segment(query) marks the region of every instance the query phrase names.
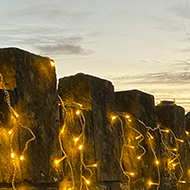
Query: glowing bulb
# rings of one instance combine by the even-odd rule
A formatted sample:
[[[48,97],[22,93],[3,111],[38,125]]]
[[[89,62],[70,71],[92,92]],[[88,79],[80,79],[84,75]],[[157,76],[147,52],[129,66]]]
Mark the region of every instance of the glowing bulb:
[[[11,158],[14,158],[15,154],[13,153],[11,153]]]
[[[55,66],[55,62],[52,60],[51,59],[50,63],[53,68]]]
[[[140,160],[141,158],[141,156],[139,156],[136,158]]]
[[[151,138],[151,140],[155,138],[148,132],[147,133],[149,137],[150,140]]]
[[[8,131],[8,134],[11,135],[12,134],[12,130]]]
[[[163,132],[169,133],[170,132],[169,129],[164,129],[166,130],[160,130]]]
[[[159,183],[154,183],[151,181],[149,181],[148,184],[149,186],[154,185],[159,185]]]
[[[84,181],[88,184],[90,184],[90,181],[88,180]]]
[[[80,111],[78,109],[76,112],[76,115],[79,115],[80,113]]]
[[[131,117],[128,115],[124,116],[128,119]]]
[[[175,148],[170,150],[177,152],[178,151],[177,148]]]
[[[129,174],[132,176],[134,176],[134,173],[132,172]]]
[[[188,135],[189,135],[189,132],[187,131],[184,132]]]
[[[65,132],[64,131],[64,128],[62,128],[61,133]]]
[[[83,147],[81,144],[79,147],[79,149],[80,151]]]
[[[159,100],[157,104],[158,105],[162,102]]]
[[[158,165],[159,165],[159,161],[157,160],[154,162]]]
[[[150,181],[148,183],[149,187],[150,186],[154,183]]]
[[[79,137],[78,137],[73,140],[76,142],[79,140]]]
[[[55,160],[54,162],[57,166],[59,164],[59,160]]]
[[[92,167],[97,167],[97,164],[93,164]]]
[[[182,143],[185,141],[181,139],[175,139],[178,141]]]
[[[116,119],[116,116],[112,116],[111,119],[114,120]]]
[[[20,157],[21,162],[24,158],[24,156],[22,154]]]
[[[139,139],[142,135],[142,134],[136,137],[135,138],[135,139]]]
[[[128,122],[131,122],[133,120],[129,119],[128,118]]]
[[[186,181],[177,181],[180,183],[186,183]]]

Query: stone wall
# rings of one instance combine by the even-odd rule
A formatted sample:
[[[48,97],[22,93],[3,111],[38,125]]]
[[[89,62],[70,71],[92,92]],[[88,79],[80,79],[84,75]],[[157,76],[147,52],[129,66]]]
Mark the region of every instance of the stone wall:
[[[0,101],[0,188],[6,189],[10,188],[17,189],[34,189],[93,190],[143,190],[147,189],[156,190],[173,190],[177,189],[187,190],[190,185],[190,170],[189,115],[185,116],[185,110],[173,102],[164,101],[155,107],[153,95],[136,90],[115,92],[112,83],[106,80],[80,73],[76,75],[59,79],[58,89],[56,89],[56,79],[55,68],[51,59],[35,55],[16,48],[6,48],[0,50]]]

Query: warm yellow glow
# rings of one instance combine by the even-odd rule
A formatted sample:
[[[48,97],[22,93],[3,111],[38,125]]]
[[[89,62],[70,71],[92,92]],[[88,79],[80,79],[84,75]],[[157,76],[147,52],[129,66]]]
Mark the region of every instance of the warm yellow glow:
[[[132,172],[128,174],[132,175],[130,176],[134,176],[134,173]]]
[[[140,160],[141,158],[141,156],[139,156],[136,158]]]
[[[80,151],[83,147],[81,144],[79,147],[79,149]]]
[[[76,104],[79,105],[82,109],[82,104],[78,103]]]
[[[172,149],[169,149],[176,152],[179,150],[176,148]]]
[[[175,139],[178,141],[182,143],[185,141],[181,139]]]
[[[166,130],[160,130],[163,132],[169,133],[170,132],[169,129],[164,129]]]
[[[86,168],[93,167],[97,167],[97,164],[94,164],[90,165],[86,165]]]
[[[116,116],[112,116],[111,119],[114,120],[116,119]]]
[[[55,66],[55,62],[52,60],[51,59],[50,63],[53,68]]]
[[[188,135],[189,135],[189,132],[187,131],[184,132]]]
[[[162,102],[159,100],[157,104],[158,105]]]
[[[11,158],[14,158],[15,154],[13,153],[11,153]]]
[[[128,118],[128,122],[131,122],[133,120],[129,119]]]
[[[139,139],[142,135],[142,134],[136,137],[135,138],[135,139]]]
[[[9,130],[8,133],[10,136],[12,134],[12,130]]]
[[[150,186],[154,183],[150,181],[148,183],[149,187]]]
[[[88,180],[84,181],[88,184],[90,184],[90,181]]]
[[[57,166],[59,164],[59,160],[55,160],[54,162]]]
[[[65,132],[64,131],[64,128],[62,128],[61,133]]]
[[[157,160],[154,162],[158,165],[159,165],[159,161]]]
[[[80,114],[80,110],[77,110],[76,113],[76,115],[79,115]]]
[[[150,139],[154,139],[154,138],[148,131],[147,133]]]
[[[128,119],[131,117],[128,115],[124,116]]]
[[[159,185],[159,183],[154,183],[151,181],[149,181],[148,184],[150,186],[155,185]]]
[[[22,154],[20,157],[21,162],[24,158],[24,156]]]
[[[179,164],[179,162],[171,165],[173,166],[174,167]]]
[[[79,140],[79,137],[78,137],[73,140],[76,142]]]
[[[180,183],[186,183],[186,181],[177,181]]]

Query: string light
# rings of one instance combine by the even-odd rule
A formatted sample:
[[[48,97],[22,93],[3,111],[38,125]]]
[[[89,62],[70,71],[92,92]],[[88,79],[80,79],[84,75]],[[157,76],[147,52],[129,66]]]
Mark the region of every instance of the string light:
[[[54,60],[50,60],[50,63],[53,68],[55,65],[55,64]]]
[[[152,140],[153,139],[155,138],[147,131],[148,138]]]
[[[86,168],[93,167],[97,167],[97,164],[94,164],[90,165],[86,165]]]
[[[188,135],[189,135],[189,132],[187,131],[184,132]]]
[[[124,145],[124,146],[134,149],[136,147],[129,145]]]
[[[11,153],[11,157],[12,159],[16,156],[15,155],[14,153]]]
[[[168,129],[164,129],[166,130],[161,129],[160,131],[162,132],[169,133],[171,131]]]
[[[24,156],[22,154],[20,157],[21,162],[23,159],[24,161]]]
[[[0,72],[0,85],[5,94],[6,102],[8,106],[10,112],[15,119],[16,119],[17,125],[10,130],[9,129],[8,133],[10,136],[10,141],[11,155],[13,167],[14,168],[13,171],[12,184],[12,188],[15,190],[16,190],[15,183],[16,171],[17,169],[15,159],[14,161],[15,155],[13,151],[13,137],[16,129],[20,127],[28,130],[33,137],[26,142],[24,146],[24,149],[20,157],[20,160],[23,160],[24,158],[24,156],[23,156],[28,147],[29,142],[35,140],[35,136],[31,129],[27,127],[22,125],[18,119],[19,117],[19,115],[14,109],[11,105],[10,97],[9,93],[6,89],[3,80],[3,76]]]
[[[112,116],[111,119],[114,120],[118,117],[116,116]]]
[[[81,144],[79,147],[79,150],[82,150],[83,146]]]
[[[181,139],[175,139],[178,141],[182,143],[185,141]]]
[[[160,183],[155,183],[151,181],[149,181],[148,184],[150,186],[154,185],[158,186],[159,184]]]
[[[138,136],[134,138],[137,140],[142,137],[142,134],[141,134]]]
[[[78,137],[73,140],[76,142],[79,140],[79,137]]]
[[[76,113],[76,115],[79,115],[80,114],[80,110],[77,110]]]
[[[183,183],[183,184],[187,182],[185,181],[178,181],[179,183]]]
[[[157,160],[154,162],[158,165],[159,165],[159,161]]]

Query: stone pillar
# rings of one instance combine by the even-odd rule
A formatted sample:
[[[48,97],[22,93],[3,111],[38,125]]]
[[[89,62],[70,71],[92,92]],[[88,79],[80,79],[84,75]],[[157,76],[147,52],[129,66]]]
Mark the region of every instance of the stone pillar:
[[[57,172],[53,165],[53,162],[56,157],[60,156],[61,152],[58,148],[59,147],[58,136],[59,131],[58,114],[58,102],[56,88],[56,81],[55,68],[50,64],[51,59],[35,55],[25,51],[15,48],[7,48],[3,49],[0,49],[0,72],[3,77],[3,82],[4,86],[0,84],[0,116],[1,132],[2,130],[0,144],[2,145],[0,157],[1,162],[0,165],[0,183],[6,183],[10,184],[14,176],[14,168],[11,162],[10,138],[13,134],[8,134],[10,129],[14,133],[12,145],[12,150],[14,153],[14,158],[16,167],[15,178],[15,183],[29,182],[31,184],[54,184],[60,180],[60,172]],[[5,87],[9,92],[11,105],[13,109],[12,113],[10,113],[10,107],[7,103],[6,98]],[[22,162],[19,158],[23,151],[26,145],[28,145],[24,153]],[[36,139],[30,142],[29,141],[33,136],[34,134]],[[16,118],[14,114],[18,114]]]
[[[119,189],[120,183],[119,149],[118,130],[111,125],[111,116],[114,110],[114,92],[112,84],[108,81],[91,76],[80,73],[74,76],[66,77],[59,79],[58,92],[65,105],[69,110],[72,104],[74,110],[80,109],[84,115],[85,119],[84,146],[83,152],[84,160],[85,165],[90,165],[97,162],[97,168],[93,169],[92,167],[93,177],[89,180],[92,180],[92,184],[91,187],[93,188],[99,187],[99,189],[115,190]],[[74,137],[74,134],[81,134],[76,131],[79,130],[76,119],[72,127],[66,125],[65,133],[71,133],[72,130],[73,137],[66,136],[63,140],[63,145],[65,150],[67,150],[68,159],[72,163],[76,162],[74,157],[78,157],[79,153],[71,153],[74,147],[72,146],[73,142],[71,142]],[[77,175],[83,175],[84,170],[80,174],[76,172],[75,178],[77,178]],[[77,167],[76,169],[73,164],[73,170],[77,172]],[[82,187],[76,186],[77,190]],[[78,159],[78,164],[82,160]],[[69,122],[71,120],[67,117],[66,117]],[[76,115],[74,114],[73,118],[76,118]],[[79,105],[83,105],[81,109]],[[79,164],[78,168],[81,166]]]
[[[189,175],[188,171],[190,166],[189,162],[190,158],[190,154],[189,153],[190,149],[190,145],[188,137],[186,133],[185,134],[186,129],[185,124],[185,112],[183,108],[179,106],[177,106],[174,102],[164,101],[156,107],[157,122],[163,130],[170,130],[170,132],[164,133],[162,133],[162,138],[165,143],[165,146],[171,151],[166,155],[162,150],[163,161],[165,158],[166,169],[163,175],[162,183],[166,190],[167,189],[181,189],[183,190],[188,189],[189,185]],[[168,161],[173,159],[175,159],[175,161],[171,163],[176,164],[175,168],[171,165]],[[180,156],[175,156],[178,155]]]
[[[115,93],[116,105],[116,111],[120,120],[120,122],[123,127],[124,136],[123,137],[123,144],[121,162],[124,172],[129,180],[128,181],[128,186],[133,190],[146,189],[150,189],[149,182],[151,181],[156,184],[151,187],[156,189],[159,184],[160,186],[160,169],[156,163],[156,161],[160,160],[160,137],[158,129],[156,128],[155,111],[154,98],[152,95],[136,90],[132,90],[130,91],[123,91]],[[123,178],[126,180],[126,177]]]

